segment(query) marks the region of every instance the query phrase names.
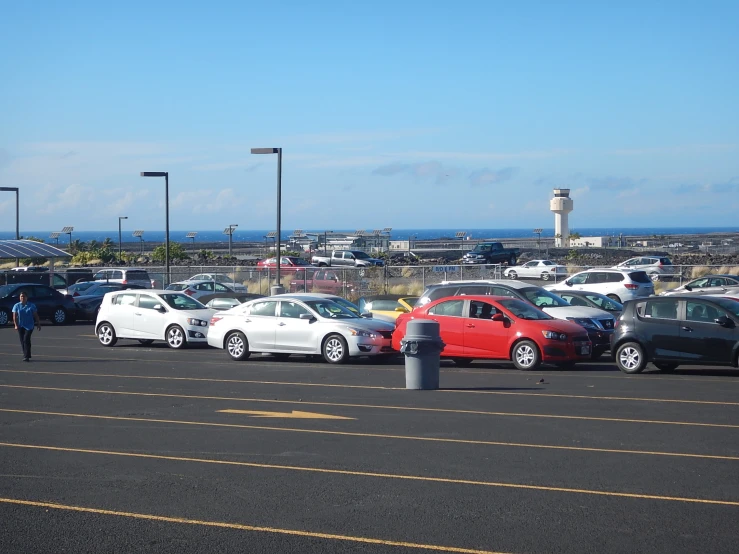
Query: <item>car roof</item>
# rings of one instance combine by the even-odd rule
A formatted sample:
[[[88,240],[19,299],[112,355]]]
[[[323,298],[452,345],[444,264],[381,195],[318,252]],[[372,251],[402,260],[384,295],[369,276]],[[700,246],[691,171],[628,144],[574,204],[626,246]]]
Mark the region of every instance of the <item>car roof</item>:
[[[510,280],[462,280],[458,281],[442,281],[441,283],[433,285],[429,285],[429,288],[441,285],[446,286],[467,284],[490,285],[498,285],[517,290],[528,288],[542,288],[530,283]]]
[[[644,270],[636,269],[607,268],[588,268],[576,273],[595,272],[607,272],[627,274],[638,272],[646,273]]]
[[[387,294],[380,295],[370,295],[363,297],[365,301],[378,300],[399,300],[399,299],[408,297],[411,295]]]
[[[284,293],[273,296],[278,296],[282,298],[287,296],[294,297],[301,299],[305,299],[311,297],[319,299],[343,298],[336,294],[322,293],[310,293],[306,292],[302,293],[296,292],[294,293]]]
[[[431,302],[422,307],[426,307],[434,303],[455,299],[456,300],[468,300],[485,302],[491,300],[499,301],[506,300],[517,300],[521,302],[528,303],[518,298],[508,296],[494,295],[454,295],[441,298]]]
[[[725,274],[706,274],[695,278],[691,280],[696,280],[704,278],[720,277],[723,278],[733,278],[731,279],[739,280],[739,275]]]
[[[131,291],[138,292],[143,292],[157,294],[180,294],[184,296],[188,296],[183,293],[179,291],[160,289],[127,289],[123,290],[117,291],[112,291],[107,294],[113,294],[130,293]]]

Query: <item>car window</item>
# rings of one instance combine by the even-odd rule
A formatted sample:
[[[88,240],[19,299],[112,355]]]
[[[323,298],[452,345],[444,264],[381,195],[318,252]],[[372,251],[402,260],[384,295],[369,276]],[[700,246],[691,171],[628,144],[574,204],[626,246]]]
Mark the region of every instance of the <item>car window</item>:
[[[549,320],[553,319],[552,317],[528,303],[518,299],[505,299],[500,301],[501,305],[515,316],[527,320]]]
[[[270,316],[274,317],[276,314],[277,301],[261,301],[251,305],[248,311],[249,315],[262,316]]]
[[[489,287],[486,285],[468,285],[459,287],[458,295],[489,295]]]
[[[498,286],[492,286],[487,294],[498,296],[502,296],[514,298],[518,298],[516,293],[506,288]]]
[[[575,275],[568,280],[568,282],[574,285],[578,285],[583,284],[585,283],[588,277],[588,273],[583,273]]]
[[[532,261],[525,263],[522,267],[528,268],[537,266],[538,264],[538,262]]]
[[[565,307],[570,305],[560,297],[544,289],[536,288],[530,288],[528,289],[522,289],[521,291],[528,301],[538,307]]]
[[[142,270],[126,270],[126,276],[127,280],[143,280],[148,281],[150,280],[149,276],[147,272]]]
[[[323,317],[328,318],[341,318],[343,319],[350,318],[354,319],[360,317],[356,313],[338,302],[329,299],[317,301],[319,300],[305,302],[309,307],[314,310]]]
[[[437,315],[461,317],[463,316],[464,300],[449,300],[438,304],[429,309],[428,313],[432,315]]]
[[[383,311],[394,311],[397,307],[401,307],[397,300],[374,300],[368,303],[366,307],[368,311],[374,310]]]
[[[583,295],[602,309],[609,311],[623,311],[623,305],[609,298],[600,295],[590,294]]]
[[[607,281],[605,282],[614,283],[619,283],[623,281],[624,280],[624,276],[622,273],[618,272],[609,272],[611,273],[607,273]],[[650,282],[648,276],[646,282]],[[646,273],[642,272],[638,272],[639,273],[643,273],[646,277]]]
[[[214,286],[214,288],[216,292],[228,292],[231,290],[219,283],[215,283]]]
[[[703,302],[699,302],[688,300],[686,303],[686,318],[688,321],[703,322],[708,322],[713,323],[716,318],[720,315],[717,309],[709,304]]]
[[[677,319],[678,300],[662,300],[660,301],[647,301],[644,313],[645,317],[660,319]]]
[[[203,282],[205,283],[200,283],[194,286],[193,288],[198,291],[205,291],[212,292],[213,290],[213,282]]]
[[[123,279],[123,272],[119,270],[118,270],[111,272],[111,279]]]
[[[230,308],[239,305],[238,299],[221,298],[217,298],[210,301],[207,305],[214,308]]]
[[[688,286],[692,288],[700,288],[704,287],[709,286],[710,280],[709,278],[700,278],[687,284],[686,286]]]
[[[672,265],[671,259],[663,257],[658,259],[661,264],[664,265]]]
[[[182,293],[164,293],[158,296],[170,307],[176,310],[190,310],[205,309],[205,306],[196,300]]]
[[[439,287],[432,290],[426,295],[430,301],[434,301],[447,296],[453,296],[458,288],[456,287]]]
[[[136,293],[125,293],[123,294],[116,295],[113,299],[112,303],[116,305],[131,306],[135,305],[136,301]]]
[[[589,306],[589,303],[584,299],[578,296],[568,294],[564,293],[560,293],[560,297],[567,301],[570,305],[575,306]]]
[[[308,310],[301,305],[295,302],[290,302],[284,301],[280,303],[280,317],[288,318],[292,318],[299,319],[301,314],[311,314]]]
[[[715,303],[726,310],[732,315],[736,318],[739,318],[739,301],[733,298],[716,298]]]
[[[181,283],[179,284],[172,284],[168,286],[167,286],[165,290],[170,290],[181,291],[187,288],[190,285]]]
[[[33,293],[33,297],[39,299],[48,298],[52,297],[54,292],[51,288],[43,286],[37,286],[32,288]]]
[[[632,281],[638,283],[650,283],[651,279],[650,278],[645,271],[636,271],[628,273],[629,277]]]
[[[487,302],[475,301],[470,301],[469,318],[491,319],[493,315],[499,312],[497,308],[491,304]]]
[[[82,283],[77,283],[69,286],[67,290],[69,294],[73,294],[75,292],[81,293],[91,287],[96,286],[93,282],[84,282]]]
[[[146,309],[154,309],[154,306],[161,305],[161,301],[158,299],[151,296],[147,294],[139,295],[138,307]]]

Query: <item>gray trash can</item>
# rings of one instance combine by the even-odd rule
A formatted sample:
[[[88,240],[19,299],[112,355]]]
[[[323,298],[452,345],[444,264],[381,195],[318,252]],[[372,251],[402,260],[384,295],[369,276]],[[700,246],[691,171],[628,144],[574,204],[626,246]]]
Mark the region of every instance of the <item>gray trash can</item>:
[[[401,342],[401,351],[405,356],[406,389],[421,390],[434,390],[439,388],[439,376],[440,354],[444,347],[440,337],[440,327],[438,322],[427,320],[416,319],[408,322],[405,336]]]

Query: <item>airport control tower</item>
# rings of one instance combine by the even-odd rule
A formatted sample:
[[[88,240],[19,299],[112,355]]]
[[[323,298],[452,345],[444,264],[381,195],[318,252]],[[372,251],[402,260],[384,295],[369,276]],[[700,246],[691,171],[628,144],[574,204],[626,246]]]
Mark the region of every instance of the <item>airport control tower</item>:
[[[570,189],[560,188],[554,190],[554,197],[550,202],[550,211],[555,212],[555,236],[560,236],[555,241],[555,245],[559,247],[565,247],[569,246],[569,234],[568,215],[573,209],[573,200],[569,197]]]

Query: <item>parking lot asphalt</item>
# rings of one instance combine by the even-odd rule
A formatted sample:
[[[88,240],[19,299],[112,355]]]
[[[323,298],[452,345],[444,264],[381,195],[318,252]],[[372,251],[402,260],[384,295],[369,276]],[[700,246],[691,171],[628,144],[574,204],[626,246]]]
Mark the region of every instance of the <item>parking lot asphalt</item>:
[[[230,361],[224,352],[204,347],[174,351],[159,343],[146,348],[128,340],[106,349],[96,341],[92,325],[45,326],[33,336],[33,360],[24,364],[13,327],[0,328],[0,552],[46,553],[51,552],[466,552],[566,553],[615,552],[735,552],[739,514],[739,371],[727,368],[682,369],[671,375],[654,372],[631,376],[620,373],[608,359],[569,370],[516,371],[510,363],[475,363],[463,370],[443,362],[439,391],[405,391],[403,362],[376,364],[366,359],[338,367],[298,356],[282,362],[261,355],[239,363]]]

